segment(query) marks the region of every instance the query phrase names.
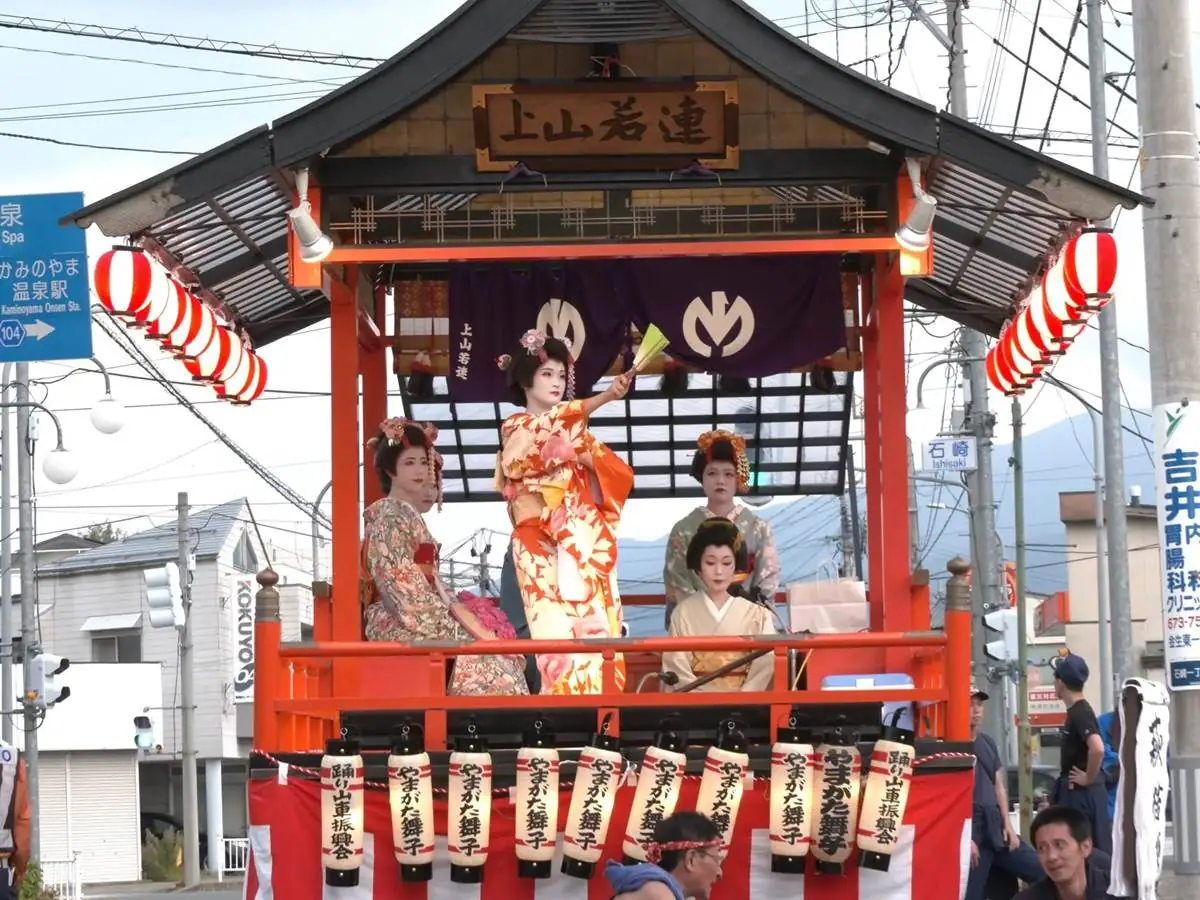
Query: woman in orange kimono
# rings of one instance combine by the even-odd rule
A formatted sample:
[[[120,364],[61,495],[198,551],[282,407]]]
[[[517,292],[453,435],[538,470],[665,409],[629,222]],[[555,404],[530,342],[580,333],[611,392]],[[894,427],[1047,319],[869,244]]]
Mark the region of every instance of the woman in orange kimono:
[[[451,598],[437,574],[437,547],[418,510],[440,497],[440,489],[430,493],[428,485],[440,482],[435,452],[436,427],[394,418],[381,423],[379,434],[369,444],[385,496],[365,509],[364,573],[365,635],[368,640],[401,642],[512,639],[516,636],[496,605],[480,597]],[[446,692],[451,695],[527,695],[523,656],[458,656],[449,667]]]
[[[633,484],[633,470],[588,431],[588,419],[598,408],[627,394],[633,376],[620,374],[605,392],[584,400],[574,400],[574,365],[569,344],[532,329],[523,336],[516,353],[498,361],[507,374],[511,400],[526,409],[507,418],[502,426],[502,443],[497,466],[497,487],[507,502],[513,527],[513,561],[533,640],[620,637],[622,615],[616,583],[617,540],[615,530]],[[537,660],[544,694],[598,694],[601,689],[602,659],[599,654],[539,654]],[[625,678],[623,659],[617,658],[617,687],[622,690]]]

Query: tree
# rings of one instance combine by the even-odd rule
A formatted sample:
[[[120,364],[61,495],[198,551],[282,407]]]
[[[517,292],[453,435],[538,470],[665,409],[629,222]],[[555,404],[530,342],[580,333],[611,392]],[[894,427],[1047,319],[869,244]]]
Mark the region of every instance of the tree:
[[[83,535],[85,539],[102,544],[106,544],[125,538],[125,531],[115,527],[108,521],[91,526]]]

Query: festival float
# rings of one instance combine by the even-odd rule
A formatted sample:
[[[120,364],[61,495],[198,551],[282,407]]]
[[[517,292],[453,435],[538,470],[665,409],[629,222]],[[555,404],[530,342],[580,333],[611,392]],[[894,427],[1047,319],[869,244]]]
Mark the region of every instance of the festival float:
[[[971,622],[967,563],[951,560],[943,613],[933,617],[929,574],[910,562],[904,320],[906,302],[995,336],[1015,316],[1033,294],[1092,224],[1141,198],[876,83],[813,51],[736,0],[612,0],[595,8],[566,0],[472,0],[403,52],[324,98],[71,216],[122,242],[108,261],[111,313],[136,328],[170,314],[154,331],[198,380],[222,385],[235,402],[256,398],[266,380],[258,349],[328,318],[331,373],[332,574],[314,587],[314,640],[282,645],[276,573],[258,574],[247,898],[609,898],[603,862],[644,860],[652,825],[675,810],[702,809],[720,825],[727,849],[714,900],[750,895],[943,900],[960,897],[968,868],[973,762],[969,740]],[[437,426],[446,503],[501,500],[493,481],[502,420],[512,411],[497,362],[529,328],[570,341],[575,385],[588,398],[634,367],[647,334],[661,334],[666,350],[640,362],[631,391],[592,415],[590,431],[634,471],[630,497],[644,502],[699,494],[685,470],[700,433],[723,427],[742,436],[753,457],[748,500],[852,493],[866,475],[863,627],[809,630],[793,621],[775,637],[583,637],[550,641],[372,642],[364,639],[360,586],[362,509],[382,496],[363,449],[387,415],[393,375],[405,417]],[[532,654],[597,654],[600,678],[587,692],[501,696],[447,695],[447,661],[485,654]],[[667,690],[659,656],[673,650],[771,657],[773,687],[761,692]],[[663,603],[661,595],[624,595],[624,609]],[[1106,284],[1075,284],[1090,305]]]

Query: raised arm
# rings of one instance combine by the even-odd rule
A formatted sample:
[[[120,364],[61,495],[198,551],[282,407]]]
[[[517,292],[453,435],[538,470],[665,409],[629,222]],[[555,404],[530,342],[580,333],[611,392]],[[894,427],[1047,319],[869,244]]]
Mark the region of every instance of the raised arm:
[[[365,513],[368,566],[382,600],[398,618],[413,640],[460,640],[465,636],[443,601],[414,560],[413,547],[419,540],[416,519],[371,507]]]
[[[585,415],[589,417],[605,404],[624,397],[632,384],[633,376],[627,373],[616,375],[609,387],[603,392],[581,401]]]

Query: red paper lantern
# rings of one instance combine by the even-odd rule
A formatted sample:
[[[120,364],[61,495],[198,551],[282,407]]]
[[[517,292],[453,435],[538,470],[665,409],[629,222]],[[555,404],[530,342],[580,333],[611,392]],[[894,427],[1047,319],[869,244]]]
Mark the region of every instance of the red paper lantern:
[[[1069,243],[1063,255],[1065,277],[1069,286],[1076,292],[1088,299],[1088,306],[1099,309],[1110,298],[1117,272],[1118,253],[1114,236],[1110,230],[1087,229]]]
[[[986,359],[985,367],[988,378],[992,386],[998,391],[1003,394],[1007,394],[1011,392],[1012,388],[1012,382],[1002,378],[999,370],[997,350],[994,346],[988,353]]]
[[[254,376],[244,390],[236,395],[233,401],[234,405],[248,405],[258,399],[263,393],[266,387],[268,374],[266,362],[256,354],[252,354],[256,363]]]
[[[93,285],[102,306],[116,316],[127,319],[133,317],[149,305],[151,297],[165,289],[163,282],[169,276],[144,251],[134,249],[114,248],[103,254],[96,263],[93,275]]]
[[[170,276],[164,273],[162,279],[157,279],[149,294],[147,303],[140,308],[128,320],[126,324],[132,329],[148,328],[155,323],[167,312],[169,305],[175,301],[176,295],[175,287],[176,283]]]
[[[1013,359],[1020,376],[1031,381],[1036,380],[1044,370],[1050,358],[1038,347],[1032,331],[1028,307],[1017,315],[1009,332],[1009,338],[1012,343]]]
[[[224,383],[230,380],[241,365],[244,357],[250,349],[237,332],[230,330],[230,352],[223,365],[216,373],[214,378],[217,382]]]
[[[224,323],[216,322],[213,338],[207,347],[193,360],[185,360],[185,367],[194,380],[207,383],[215,383],[221,380],[217,376],[224,371],[232,353],[234,337],[231,330]]]
[[[1069,346],[1085,327],[1090,314],[1087,304],[1087,297],[1069,284],[1066,278],[1064,257],[1060,257],[1044,276],[1042,287],[1046,310],[1046,318],[1052,331],[1058,330],[1056,339],[1061,349]]]
[[[236,371],[223,383],[215,384],[215,391],[219,399],[233,401],[239,393],[247,389],[256,376],[258,364],[258,356],[251,350],[247,349],[242,355],[241,362]]]
[[[216,318],[205,302],[193,296],[192,300],[194,303],[192,320],[196,328],[180,342],[177,355],[185,361],[194,361],[208,348],[215,338],[217,327],[218,327]]]
[[[188,302],[190,296],[185,288],[173,279],[168,278],[168,299],[163,310],[157,318],[148,321],[144,337],[149,340],[154,340],[166,344],[169,334],[184,324],[189,313]]]

